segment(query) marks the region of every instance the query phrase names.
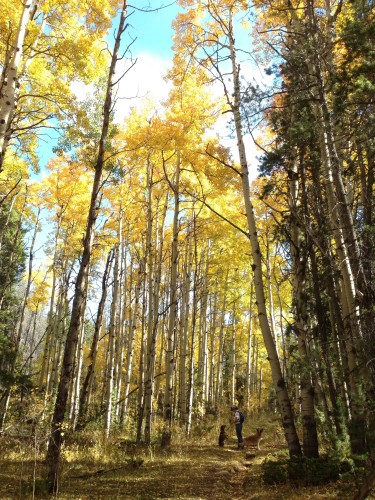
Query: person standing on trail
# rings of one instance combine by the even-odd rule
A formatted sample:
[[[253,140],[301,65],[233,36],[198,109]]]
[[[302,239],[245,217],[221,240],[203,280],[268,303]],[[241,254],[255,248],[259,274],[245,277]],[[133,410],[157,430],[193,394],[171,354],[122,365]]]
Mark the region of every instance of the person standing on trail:
[[[244,448],[243,447],[242,426],[243,425],[244,417],[242,413],[239,410],[237,406],[234,405],[230,407],[234,415],[233,418],[233,423],[235,424],[236,432],[238,443],[238,449]]]

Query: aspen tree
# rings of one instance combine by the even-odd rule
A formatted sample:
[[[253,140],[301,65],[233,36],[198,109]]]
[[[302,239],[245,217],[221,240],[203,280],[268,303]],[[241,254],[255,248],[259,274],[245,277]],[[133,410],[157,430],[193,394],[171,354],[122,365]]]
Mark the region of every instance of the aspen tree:
[[[2,170],[5,153],[4,146],[6,142],[6,135],[9,129],[14,110],[16,106],[16,95],[19,85],[19,71],[22,59],[23,49],[26,33],[27,25],[30,19],[32,4],[32,0],[27,0],[23,2],[18,26],[13,44],[10,50],[10,54],[8,58],[4,79],[2,83],[2,90],[0,96],[0,173]]]
[[[190,353],[188,367],[187,403],[186,414],[186,435],[189,436],[191,431],[193,402],[195,393],[194,392],[194,387],[195,365],[194,357],[196,341],[196,329],[198,293],[198,282],[199,278],[198,273],[198,262],[196,218],[197,218],[195,211],[193,211],[192,229],[193,243],[193,264],[192,295],[192,312],[191,323],[190,346]]]
[[[208,397],[208,342],[207,319],[208,293],[207,284],[207,280],[209,256],[209,244],[206,249],[204,245],[201,252],[202,271],[200,299],[201,297],[199,328],[199,342],[197,382],[197,400],[200,412],[203,416],[205,407]]]
[[[152,193],[153,175],[151,163],[148,167],[147,179],[149,196],[147,210],[150,223],[149,245],[149,292],[148,297],[149,309],[147,339],[145,384],[145,442],[149,444],[151,440],[151,425],[153,413],[154,383],[155,377],[156,355],[156,351],[159,327],[160,289],[160,285],[162,272],[163,244],[164,227],[168,206],[168,191],[165,196],[165,200],[162,211],[161,216],[159,216],[161,197],[158,195],[154,208],[154,216],[152,213]],[[152,233],[152,221],[155,220],[154,236]],[[151,242],[153,238],[154,244]]]
[[[51,436],[49,441],[47,457],[48,470],[48,478],[51,491],[57,493],[59,485],[60,454],[62,441],[62,430],[66,409],[69,385],[71,381],[75,352],[79,334],[87,291],[88,275],[92,249],[95,225],[99,210],[100,195],[102,174],[104,166],[110,121],[112,110],[112,94],[115,83],[115,71],[120,49],[121,38],[127,27],[126,23],[127,13],[127,4],[125,1],[121,10],[120,18],[110,65],[107,84],[105,100],[103,108],[103,119],[102,130],[96,164],[85,237],[83,242],[84,246],[79,271],[76,282],[71,318],[65,346],[64,355],[52,424]]]
[[[152,404],[153,381],[155,362],[155,349],[157,329],[157,309],[154,308],[155,304],[153,300],[155,280],[154,279],[154,249],[156,245],[155,238],[153,242],[153,229],[156,224],[155,218],[153,212],[153,167],[149,154],[147,158],[146,175],[146,190],[147,194],[146,199],[147,207],[146,248],[147,259],[146,261],[147,269],[148,295],[144,299],[147,303],[148,314],[147,321],[147,330],[145,356],[144,403],[145,431],[145,440],[148,445],[151,439],[151,426]]]

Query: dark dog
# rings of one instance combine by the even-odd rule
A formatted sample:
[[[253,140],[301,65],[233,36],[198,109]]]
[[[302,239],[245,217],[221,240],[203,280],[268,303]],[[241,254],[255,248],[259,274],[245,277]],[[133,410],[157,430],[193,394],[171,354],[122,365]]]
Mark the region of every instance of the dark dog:
[[[219,446],[223,447],[226,439],[227,439],[227,434],[225,432],[225,425],[221,425],[220,431],[219,438],[218,442]]]

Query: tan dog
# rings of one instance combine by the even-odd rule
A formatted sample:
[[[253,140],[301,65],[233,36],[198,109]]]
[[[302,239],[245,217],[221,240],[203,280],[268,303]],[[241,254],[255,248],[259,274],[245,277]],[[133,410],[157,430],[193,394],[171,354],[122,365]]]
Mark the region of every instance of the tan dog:
[[[257,428],[255,434],[245,437],[243,441],[243,445],[245,448],[250,447],[256,447],[259,451],[260,449],[260,442],[262,438],[263,428]]]

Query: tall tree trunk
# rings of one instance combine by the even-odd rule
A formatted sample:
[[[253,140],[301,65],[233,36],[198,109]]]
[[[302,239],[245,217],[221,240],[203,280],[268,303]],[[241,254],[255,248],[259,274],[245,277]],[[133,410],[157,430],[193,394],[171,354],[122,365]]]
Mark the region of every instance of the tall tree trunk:
[[[51,492],[56,493],[59,487],[60,456],[62,440],[62,428],[66,410],[69,385],[71,381],[77,342],[81,324],[83,319],[82,315],[87,293],[88,279],[88,274],[93,244],[95,224],[99,213],[100,193],[102,186],[102,175],[105,159],[105,153],[107,146],[109,127],[112,109],[112,96],[115,72],[122,35],[126,29],[127,4],[125,0],[122,8],[109,70],[105,101],[103,109],[103,122],[98,154],[95,169],[94,179],[85,236],[83,242],[83,251],[76,283],[73,301],[71,319],[66,341],[63,361],[53,417],[46,461],[48,466],[48,479]]]
[[[202,416],[204,415],[207,398],[208,348],[207,316],[207,307],[208,303],[207,298],[208,294],[207,285],[208,263],[208,254],[209,250],[207,247],[207,254],[205,257],[206,251],[203,247],[201,260],[203,265],[205,262],[205,269],[202,269],[201,305],[200,310],[199,333],[198,371],[197,372],[197,394],[198,410]]]
[[[305,277],[308,254],[307,249],[303,247],[299,221],[297,220],[300,203],[300,185],[297,167],[297,161],[291,164],[289,175],[289,204],[291,212],[291,249],[293,272],[293,290],[294,318],[295,332],[297,336],[299,356],[300,356],[301,406],[303,433],[303,451],[305,456],[310,457],[318,457],[318,439],[316,426],[314,400],[315,391],[312,382],[311,363],[309,362],[307,342],[308,328],[308,317],[306,305],[306,296]],[[301,154],[300,167],[303,171],[302,156]]]
[[[230,104],[234,119],[238,149],[240,161],[242,186],[248,226],[250,243],[253,262],[252,266],[254,277],[254,283],[259,322],[271,369],[273,383],[275,388],[285,436],[288,446],[289,452],[291,456],[301,456],[301,449],[299,439],[296,430],[293,411],[285,380],[284,380],[275,344],[268,319],[266,307],[262,268],[262,257],[259,243],[256,223],[253,205],[251,201],[248,165],[246,155],[243,137],[240,109],[241,98],[239,66],[236,61],[236,56],[233,36],[229,38],[231,59],[233,80],[233,103]],[[233,34],[233,27],[231,27],[230,33]]]

